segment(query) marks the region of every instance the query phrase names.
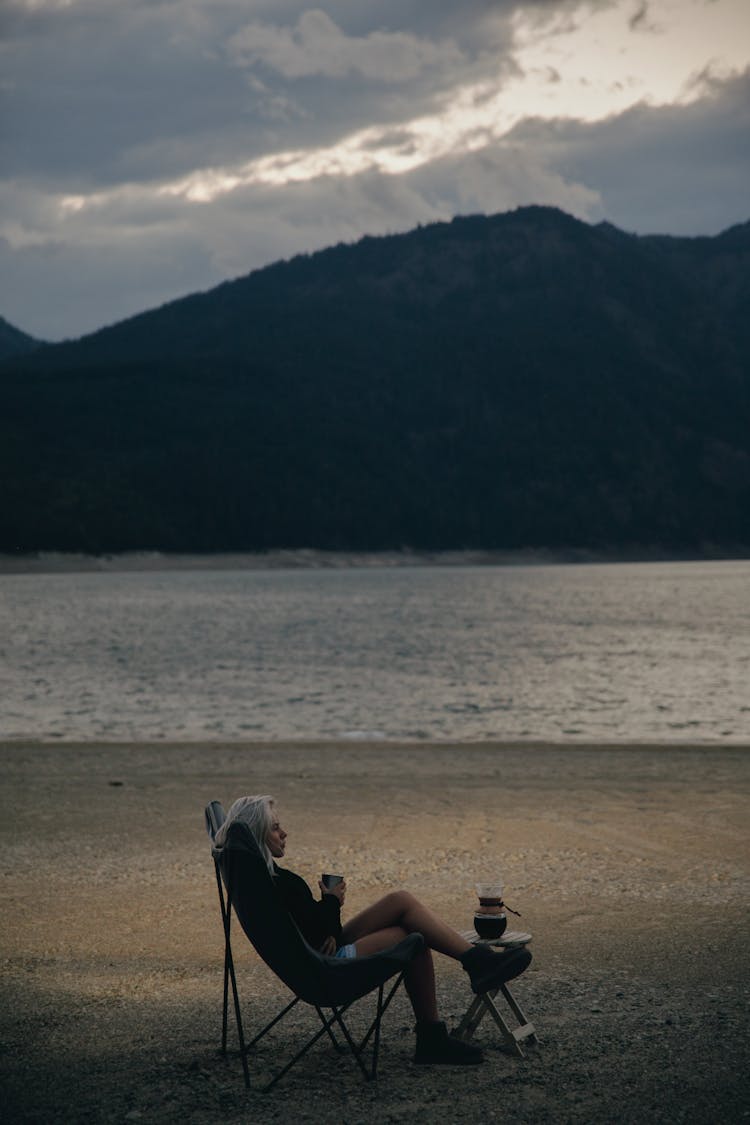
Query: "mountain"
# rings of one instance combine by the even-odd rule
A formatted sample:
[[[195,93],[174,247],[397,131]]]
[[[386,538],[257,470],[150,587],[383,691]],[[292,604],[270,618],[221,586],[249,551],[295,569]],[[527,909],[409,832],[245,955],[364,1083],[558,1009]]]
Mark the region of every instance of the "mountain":
[[[341,549],[473,547],[576,547],[622,549],[650,545],[667,550],[700,550],[710,544],[742,549],[750,544],[750,223],[713,238],[637,237],[605,224],[590,226],[555,209],[533,207],[491,217],[473,216],[294,258],[114,325],[76,342],[51,346],[0,365],[0,472],[7,483],[0,509],[0,549],[213,551],[305,546]]]
[[[0,361],[29,352],[40,346],[41,342],[26,334],[12,325],[0,316]]]

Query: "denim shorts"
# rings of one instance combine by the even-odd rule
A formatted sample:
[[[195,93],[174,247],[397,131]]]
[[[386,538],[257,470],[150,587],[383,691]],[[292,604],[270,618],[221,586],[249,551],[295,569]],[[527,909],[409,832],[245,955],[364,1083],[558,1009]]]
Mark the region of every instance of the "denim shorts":
[[[356,958],[357,954],[355,945],[353,943],[344,945],[337,950],[334,957],[341,959],[349,959]]]

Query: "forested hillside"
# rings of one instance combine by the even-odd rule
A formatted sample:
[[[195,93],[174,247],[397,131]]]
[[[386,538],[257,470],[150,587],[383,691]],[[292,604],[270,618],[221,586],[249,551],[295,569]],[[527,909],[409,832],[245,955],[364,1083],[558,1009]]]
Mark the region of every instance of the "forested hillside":
[[[40,346],[40,342],[20,330],[0,316],[0,361],[10,357],[21,355],[29,352]]]
[[[635,237],[607,225],[589,226],[553,209],[534,207],[492,217],[470,217],[299,257],[126,321],[74,343],[47,346],[0,365],[0,549],[210,551],[305,546],[333,548],[574,546],[615,549],[641,545],[687,550],[750,544],[750,223],[713,238]]]

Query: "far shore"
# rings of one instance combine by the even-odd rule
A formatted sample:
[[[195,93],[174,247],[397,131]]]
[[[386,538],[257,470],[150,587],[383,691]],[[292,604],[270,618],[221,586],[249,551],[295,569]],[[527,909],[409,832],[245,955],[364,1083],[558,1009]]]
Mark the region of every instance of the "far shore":
[[[652,562],[736,561],[750,558],[750,547],[709,545],[700,550],[671,551],[654,545],[599,550],[583,548],[528,548],[512,550],[482,550],[476,549],[440,550],[338,551],[304,548],[248,552],[204,553],[171,553],[154,550],[93,554],[51,551],[0,553],[0,574],[54,574],[100,572],[109,573],[127,572],[332,569],[421,567],[539,566]]]

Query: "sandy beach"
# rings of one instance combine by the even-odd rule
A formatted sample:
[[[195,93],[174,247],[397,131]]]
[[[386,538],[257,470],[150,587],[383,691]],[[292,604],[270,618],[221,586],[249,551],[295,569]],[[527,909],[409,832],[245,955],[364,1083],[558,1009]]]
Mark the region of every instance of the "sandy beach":
[[[81,745],[16,742],[2,746],[2,1054],[3,1101],[6,1121],[229,1122],[254,1120],[323,1122],[516,1120],[522,1122],[730,1122],[748,1119],[747,1035],[750,752],[746,748],[518,746],[478,744]],[[213,873],[202,821],[204,803],[259,791],[276,795],[289,837],[287,864],[314,884],[321,869],[343,870],[349,885],[346,911],[351,913],[389,888],[407,886],[463,930],[472,922],[475,878],[500,870],[508,903],[523,914],[512,923],[533,933],[534,962],[515,990],[537,1026],[540,1042],[522,1061],[507,1055],[488,1022],[477,1033],[487,1058],[479,1069],[414,1068],[411,1012],[401,997],[386,1017],[379,1079],[367,1085],[349,1060],[320,1045],[270,1097],[244,1090],[238,1058],[220,1056],[222,937]],[[289,996],[238,934],[236,953],[247,1027],[259,1027]],[[452,1025],[471,999],[465,975],[454,962],[437,959],[440,1010]],[[264,1078],[296,1034],[289,1023],[251,1061],[252,1072]],[[305,1011],[297,1019],[311,1027],[316,1015]]]

